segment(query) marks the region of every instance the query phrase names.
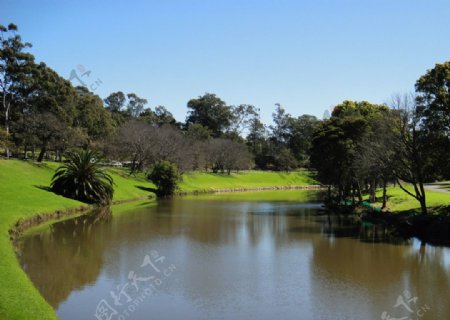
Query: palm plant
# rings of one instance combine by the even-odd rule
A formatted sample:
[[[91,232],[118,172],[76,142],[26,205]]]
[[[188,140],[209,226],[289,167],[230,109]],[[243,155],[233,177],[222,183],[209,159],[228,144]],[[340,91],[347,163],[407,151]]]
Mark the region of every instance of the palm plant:
[[[69,152],[65,154],[66,162],[57,169],[52,179],[50,188],[55,193],[87,203],[106,204],[110,203],[113,196],[113,179],[99,164],[101,158],[95,151],[89,150],[83,150],[75,152]]]

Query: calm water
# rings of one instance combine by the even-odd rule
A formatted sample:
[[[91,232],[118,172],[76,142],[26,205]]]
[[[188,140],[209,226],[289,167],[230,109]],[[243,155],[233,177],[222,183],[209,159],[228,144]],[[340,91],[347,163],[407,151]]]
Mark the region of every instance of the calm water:
[[[55,309],[60,319],[334,319],[387,319],[391,318],[418,319],[450,319],[450,249],[429,246],[423,247],[416,240],[404,241],[392,238],[381,229],[368,225],[360,226],[344,219],[330,219],[318,214],[317,194],[300,191],[245,193],[178,198],[154,204],[148,203],[131,204],[116,207],[113,217],[107,211],[95,217],[81,217],[56,223],[45,230],[23,238],[20,259],[23,267],[42,294]]]

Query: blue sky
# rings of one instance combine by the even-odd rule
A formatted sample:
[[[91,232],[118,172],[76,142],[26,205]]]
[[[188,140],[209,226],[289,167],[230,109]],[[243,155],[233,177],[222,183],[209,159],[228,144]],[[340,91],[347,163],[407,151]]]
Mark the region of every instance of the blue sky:
[[[90,76],[83,78],[88,85],[101,80],[95,92],[103,98],[115,91],[133,92],[149,100],[149,106],[164,105],[180,120],[185,120],[187,101],[206,92],[215,93],[229,104],[252,104],[260,108],[264,122],[269,124],[275,103],[281,103],[291,115],[312,114],[322,118],[324,111],[346,99],[384,103],[393,93],[411,91],[417,78],[436,64],[450,59],[450,1],[418,0],[363,0],[259,1],[232,0],[88,1],[40,1],[0,0],[0,24],[16,23],[24,40],[33,43],[32,50],[38,61],[43,61],[67,79],[71,71],[81,65],[91,72]]]

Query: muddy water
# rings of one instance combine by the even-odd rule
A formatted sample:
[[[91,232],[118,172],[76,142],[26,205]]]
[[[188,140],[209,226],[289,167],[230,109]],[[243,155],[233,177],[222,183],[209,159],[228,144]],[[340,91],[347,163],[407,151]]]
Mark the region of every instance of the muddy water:
[[[361,225],[349,219],[329,218],[319,214],[320,204],[317,193],[302,191],[280,191],[214,195],[195,197],[186,197],[152,203],[141,203],[115,207],[113,216],[107,211],[95,216],[76,218],[56,223],[44,230],[24,237],[20,259],[24,269],[45,298],[54,307],[60,319],[381,319],[399,318],[412,319],[450,319],[450,249],[422,245],[416,240],[403,240],[392,237],[384,229],[371,225]]]

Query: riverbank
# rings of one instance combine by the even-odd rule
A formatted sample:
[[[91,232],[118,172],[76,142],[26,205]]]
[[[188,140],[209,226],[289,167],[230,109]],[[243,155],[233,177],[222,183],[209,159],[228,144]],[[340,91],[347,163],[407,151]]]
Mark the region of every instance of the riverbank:
[[[23,271],[19,264],[11,242],[10,230],[17,230],[16,226],[25,229],[27,225],[43,223],[46,219],[50,219],[69,214],[75,214],[83,210],[89,210],[88,206],[77,201],[58,196],[45,189],[49,184],[54,171],[59,165],[55,163],[38,164],[31,162],[12,160],[0,160],[0,250],[2,258],[0,262],[0,319],[57,319],[54,311],[43,298]],[[251,190],[257,188],[288,188],[289,186],[304,187],[317,184],[310,172],[302,171],[287,173],[250,171],[228,175],[201,173],[189,173],[184,175],[183,181],[180,185],[180,191],[185,193],[208,192],[213,192],[220,189]],[[146,179],[144,175],[129,176],[125,170],[117,169],[110,170],[115,183],[114,203],[118,203],[133,199],[142,199],[153,195],[150,191],[156,187]]]
[[[409,195],[404,192],[400,187],[396,186],[391,186],[387,188],[388,201],[387,204],[387,211],[394,213],[398,213],[408,211],[417,211],[418,214],[420,210],[420,205],[418,201]],[[441,190],[426,189],[427,207],[431,208],[450,205],[450,193],[439,191]],[[381,201],[382,197],[382,191],[383,190],[379,189],[376,194],[378,201],[372,204],[376,207],[381,207],[382,203]],[[409,186],[406,187],[409,191],[414,192],[413,188]]]

